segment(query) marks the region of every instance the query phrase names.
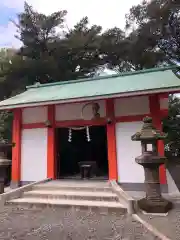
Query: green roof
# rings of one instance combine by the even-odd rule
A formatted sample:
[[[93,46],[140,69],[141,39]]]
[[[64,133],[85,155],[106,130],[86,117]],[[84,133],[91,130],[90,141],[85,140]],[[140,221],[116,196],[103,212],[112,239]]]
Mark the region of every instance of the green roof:
[[[130,72],[113,75],[94,78],[88,78],[79,80],[75,80],[63,82],[59,82],[48,84],[37,84],[30,86],[28,86],[26,91],[20,94],[13,97],[0,102],[0,109],[8,109],[26,106],[30,106],[46,104],[51,104],[61,102],[78,101],[82,100],[106,98],[120,96],[124,96],[144,94],[159,92],[172,92],[176,90],[180,90],[180,79],[174,74],[173,70],[177,69],[177,66],[172,66],[168,67],[162,68],[157,68],[139,71]]]

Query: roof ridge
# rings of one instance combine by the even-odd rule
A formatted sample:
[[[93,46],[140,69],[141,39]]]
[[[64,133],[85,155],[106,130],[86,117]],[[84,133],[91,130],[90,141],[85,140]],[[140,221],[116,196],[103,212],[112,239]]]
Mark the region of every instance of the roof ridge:
[[[124,72],[118,74],[114,74],[103,76],[94,77],[90,78],[86,78],[78,79],[74,80],[62,81],[51,83],[42,84],[38,82],[37,82],[33,85],[28,86],[26,87],[27,89],[38,88],[53,86],[58,85],[63,85],[67,84],[78,83],[88,81],[100,80],[105,79],[113,78],[118,77],[122,77],[132,75],[134,75],[148,73],[162,71],[178,69],[179,67],[176,65],[170,65],[170,66],[155,68],[145,69],[136,71],[132,71]]]

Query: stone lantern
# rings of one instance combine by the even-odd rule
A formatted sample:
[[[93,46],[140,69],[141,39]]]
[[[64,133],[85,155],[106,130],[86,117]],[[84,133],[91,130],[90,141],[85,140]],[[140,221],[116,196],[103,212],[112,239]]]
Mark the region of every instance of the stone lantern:
[[[7,154],[8,150],[10,150],[11,149],[13,145],[11,144],[4,143],[0,143],[0,194],[4,193],[4,185],[5,179],[7,175],[7,169],[11,164],[11,160],[7,159]]]
[[[140,132],[138,132],[131,137],[132,141],[141,141],[142,152],[141,156],[135,158],[135,161],[139,164],[143,166],[145,175],[145,185],[146,197],[138,201],[138,206],[144,211],[150,213],[167,213],[172,207],[172,203],[163,198],[161,194],[159,176],[159,169],[160,165],[164,164],[167,159],[163,156],[159,156],[158,152],[157,147],[158,140],[164,140],[167,136],[165,133],[161,132],[154,127],[152,123],[152,118],[146,116],[143,120],[144,124]]]

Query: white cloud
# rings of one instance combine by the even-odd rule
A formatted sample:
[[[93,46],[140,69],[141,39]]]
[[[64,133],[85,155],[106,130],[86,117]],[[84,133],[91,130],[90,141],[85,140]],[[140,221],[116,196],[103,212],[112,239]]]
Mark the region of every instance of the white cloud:
[[[55,11],[62,10],[67,10],[68,12],[67,21],[70,26],[74,25],[78,21],[84,16],[88,16],[91,24],[98,24],[104,27],[104,28],[108,28],[116,26],[123,28],[125,21],[125,15],[128,11],[132,5],[135,5],[141,2],[141,0],[113,0],[109,1],[99,0],[90,0],[92,1],[78,0],[75,1],[71,0],[66,0],[62,1],[56,0],[47,1],[43,0],[27,0],[28,3],[33,5],[35,9],[44,13],[49,14]]]
[[[66,0],[62,1],[56,0],[47,1],[45,5],[45,0],[29,0],[28,2],[33,5],[36,9],[43,12],[44,13],[48,14],[55,11],[62,10],[67,10],[68,12],[67,21],[71,26],[79,20],[84,16],[88,16],[91,24],[99,24],[103,26],[104,28],[108,28],[116,26],[124,28],[125,19],[124,17],[126,13],[127,13],[131,6],[140,2],[142,1],[138,0],[113,0],[109,1],[99,0],[90,0],[92,1],[78,0],[75,1],[71,0]]]
[[[1,4],[0,2],[0,6],[3,6],[14,9],[21,10],[23,9],[24,1],[22,0],[14,0],[16,1],[12,0],[7,0],[3,1]]]
[[[109,1],[99,0],[90,0],[92,1],[79,0],[73,1],[75,0],[50,0],[52,1],[44,0],[27,0],[28,3],[33,6],[36,10],[44,13],[49,14],[56,11],[63,10],[68,10],[67,20],[67,24],[70,28],[83,17],[88,16],[91,24],[97,24],[103,26],[104,29],[109,28],[116,26],[122,28],[124,27],[125,21],[125,15],[128,11],[132,5],[138,4],[142,0],[113,0]],[[17,9],[17,12],[23,10],[24,0],[7,0],[2,4],[1,2],[0,4],[5,6],[9,8]],[[3,42],[9,41],[6,36],[11,37],[12,45],[17,44],[17,39],[15,42],[14,36],[13,38],[15,29],[14,29],[11,24],[6,27],[4,36],[0,34],[0,43],[2,46],[2,38],[4,39]]]

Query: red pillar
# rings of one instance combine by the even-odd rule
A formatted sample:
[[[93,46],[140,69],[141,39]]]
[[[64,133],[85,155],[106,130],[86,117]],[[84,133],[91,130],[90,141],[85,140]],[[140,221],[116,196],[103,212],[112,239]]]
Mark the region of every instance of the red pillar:
[[[115,123],[114,105],[114,103],[113,99],[109,99],[107,100],[106,101],[106,117],[111,119],[112,121],[112,123],[111,124],[107,124],[107,136],[108,152],[108,156],[109,174],[109,180],[118,180],[117,165],[116,145],[116,140]]]
[[[149,98],[150,112],[152,116],[154,125],[157,129],[162,130],[162,126],[161,117],[160,105],[159,96],[157,95],[150,95]],[[166,179],[166,172],[165,165],[161,165],[159,170],[160,178],[160,183],[162,184],[166,184],[167,180]],[[158,150],[159,154],[163,156],[164,154],[164,142],[161,140],[159,140],[158,143]]]
[[[13,112],[13,128],[12,135],[13,133],[12,140],[14,144],[15,142],[15,146],[12,149],[12,169],[11,186],[12,188],[17,187],[20,185],[21,175],[21,133],[22,113],[21,109],[15,109]]]
[[[54,105],[50,105],[49,107],[48,105],[48,120],[50,121],[51,125],[47,130],[48,131],[47,136],[48,134],[47,141],[47,177],[50,178],[55,179],[56,177],[56,170],[55,153],[55,107]]]

